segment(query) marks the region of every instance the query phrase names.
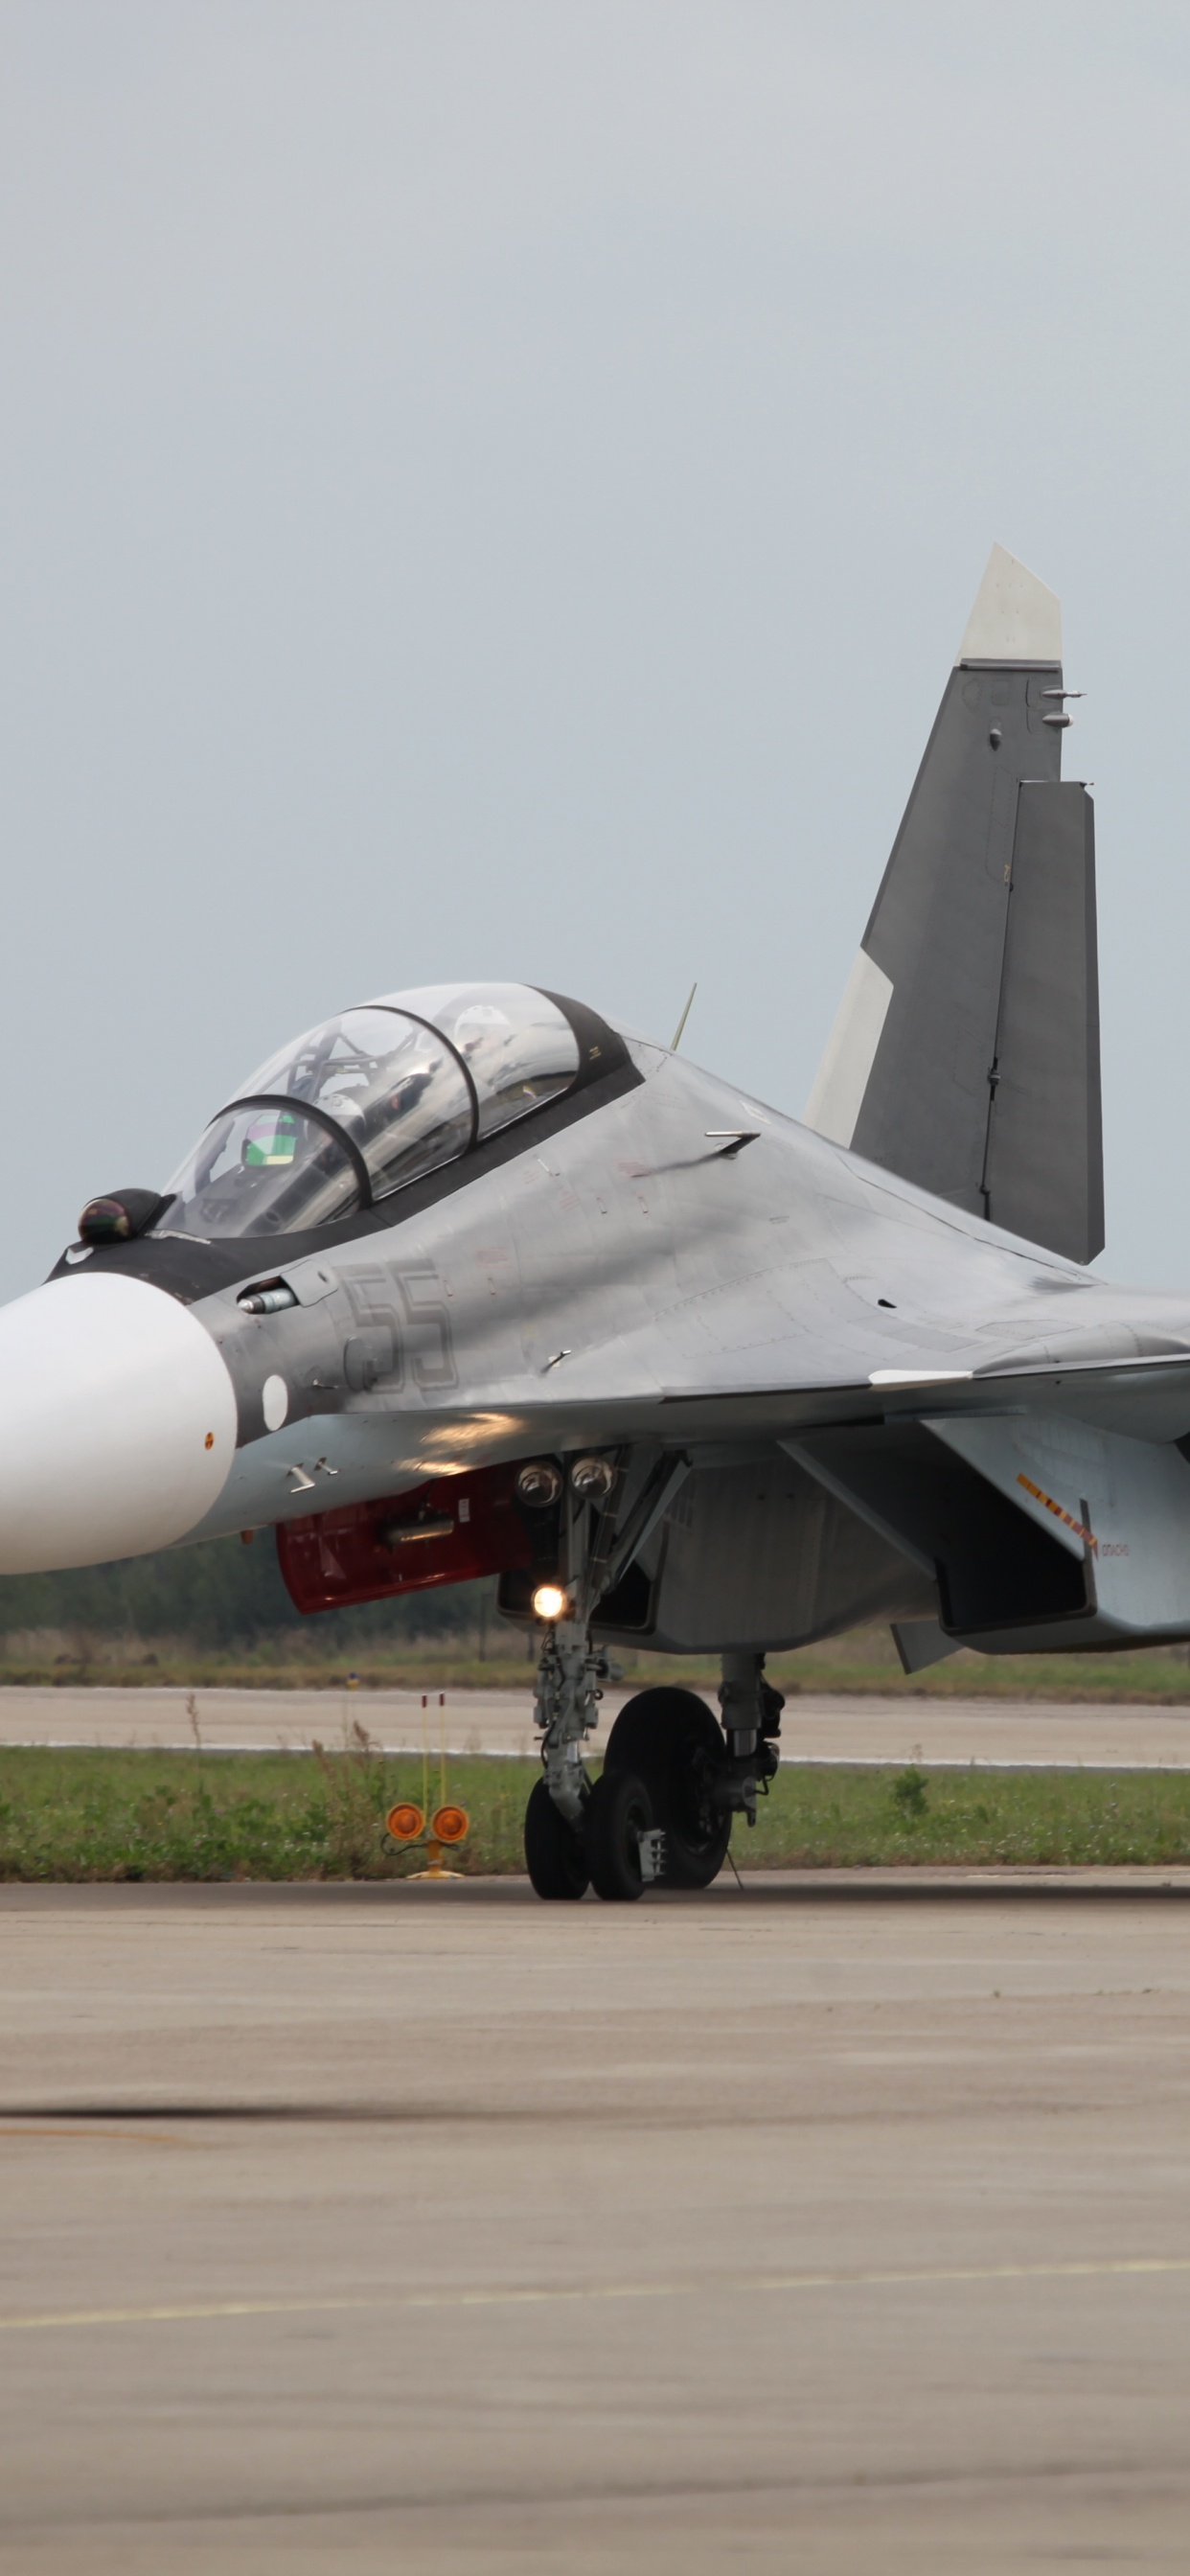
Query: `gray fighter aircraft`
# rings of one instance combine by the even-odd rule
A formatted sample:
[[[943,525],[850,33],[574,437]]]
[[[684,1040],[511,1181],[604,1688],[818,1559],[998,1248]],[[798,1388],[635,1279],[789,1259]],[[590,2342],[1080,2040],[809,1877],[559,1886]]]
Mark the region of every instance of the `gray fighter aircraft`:
[[[996,547],[972,612],[803,1123],[566,999],[513,984],[450,984],[389,995],[341,1013],[274,1055],[231,1097],[165,1192],[122,1190],[92,1201],[48,1282],[0,1312],[6,1435],[0,1490],[0,1572],[63,1567],[271,1525],[294,1602],[312,1612],[497,1572],[503,1613],[540,1633],[536,1704],[544,1764],[525,1818],[528,1871],[542,1897],[634,1897],[649,1880],[706,1885],[776,1769],[779,1696],[764,1682],[765,1653],[885,1618],[911,1671],[965,1643],[993,1653],[1117,1647],[1190,1635],[1190,1301],[1113,1288],[1088,1270],[1104,1237],[1092,807],[1084,786],[1059,779],[1067,712],[1057,599]],[[692,1693],[646,1689],[617,1718],[593,1789],[583,1762],[612,1648],[721,1654],[721,1725]]]

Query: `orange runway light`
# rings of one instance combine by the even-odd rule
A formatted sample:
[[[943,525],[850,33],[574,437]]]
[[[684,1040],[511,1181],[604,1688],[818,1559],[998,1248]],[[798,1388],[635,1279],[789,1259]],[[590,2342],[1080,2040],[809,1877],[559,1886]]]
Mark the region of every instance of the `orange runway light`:
[[[466,1839],[469,1831],[469,1817],[467,1811],[457,1804],[448,1803],[440,1806],[430,1820],[430,1836],[439,1843],[448,1846],[457,1845]]]
[[[405,1844],[416,1841],[422,1833],[425,1821],[422,1809],[412,1802],[400,1801],[388,1811],[386,1818],[387,1831],[394,1841]],[[462,1812],[449,1809],[450,1813]]]

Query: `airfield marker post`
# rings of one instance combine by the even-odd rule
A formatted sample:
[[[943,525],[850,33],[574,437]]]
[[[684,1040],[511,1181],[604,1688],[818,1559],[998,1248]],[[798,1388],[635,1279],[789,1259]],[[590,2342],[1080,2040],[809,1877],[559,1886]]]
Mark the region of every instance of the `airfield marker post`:
[[[425,1831],[428,1809],[429,1733],[429,1694],[422,1693],[423,1728],[422,1733],[423,1800],[420,1809],[412,1801],[398,1801],[386,1815],[386,1839],[401,1848],[423,1848],[427,1855],[427,1867],[408,1874],[411,1881],[457,1882],[464,1874],[442,1866],[442,1849],[459,1847],[469,1834],[469,1814],[464,1808],[447,1797],[446,1693],[438,1694],[441,1715],[439,1804],[429,1820],[429,1832]]]

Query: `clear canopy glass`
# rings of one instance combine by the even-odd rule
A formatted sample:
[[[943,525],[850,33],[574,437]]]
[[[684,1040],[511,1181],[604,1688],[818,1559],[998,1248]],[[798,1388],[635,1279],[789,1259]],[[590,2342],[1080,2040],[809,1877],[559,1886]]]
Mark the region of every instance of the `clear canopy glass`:
[[[170,1184],[171,1199],[161,1218],[161,1230],[205,1239],[300,1232],[350,1213],[362,1202],[357,1170],[343,1143],[298,1108],[287,1110],[249,1105],[221,1113]]]
[[[563,1013],[542,995],[522,985],[459,985],[426,988],[345,1012],[286,1046],[259,1068],[204,1136],[173,1181],[160,1229],[207,1237],[299,1232],[350,1213],[462,1155],[477,1139],[493,1134],[571,1086],[579,1067],[578,1042]]]
[[[431,1021],[444,1032],[466,1064],[477,1092],[480,1138],[496,1132],[568,1088],[580,1068],[578,1042],[564,1013],[543,994],[527,986],[497,983],[444,985],[413,989],[391,997],[391,1003]]]
[[[336,1122],[361,1155],[376,1199],[455,1157],[471,1143],[474,1119],[472,1096],[465,1075],[452,1050],[434,1030],[386,1006],[351,1010],[325,1023],[269,1060],[254,1076],[244,1092],[280,1094],[311,1103]]]

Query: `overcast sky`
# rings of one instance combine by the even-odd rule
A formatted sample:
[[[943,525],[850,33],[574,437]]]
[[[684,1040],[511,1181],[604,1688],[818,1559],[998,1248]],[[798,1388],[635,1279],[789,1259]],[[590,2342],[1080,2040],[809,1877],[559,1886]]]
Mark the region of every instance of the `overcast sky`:
[[[992,539],[1018,554],[1063,596],[1068,684],[1088,690],[1064,749],[1066,773],[1095,780],[1099,853],[1110,1272],[1190,1289],[1190,881],[1184,710],[1190,685],[1190,10],[1149,0],[1000,0],[996,9],[783,0],[0,0],[0,826],[6,1086],[0,1295],[41,1278],[96,1190],[163,1183],[218,1103],[286,1035],[374,991],[461,975],[521,978],[570,992],[666,1040],[697,976],[688,1053],[800,1115]]]

